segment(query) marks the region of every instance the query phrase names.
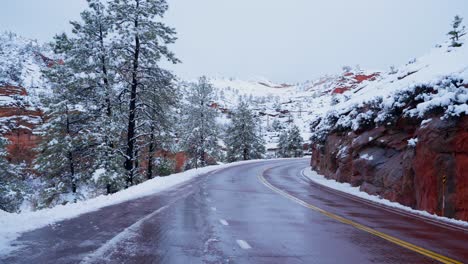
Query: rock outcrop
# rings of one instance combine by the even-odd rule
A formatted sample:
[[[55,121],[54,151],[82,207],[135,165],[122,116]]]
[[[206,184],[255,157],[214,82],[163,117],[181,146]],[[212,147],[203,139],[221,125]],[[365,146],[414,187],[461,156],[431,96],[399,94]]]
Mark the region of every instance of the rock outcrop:
[[[359,186],[362,191],[421,210],[457,219],[468,220],[468,116],[463,116],[456,118],[439,118],[442,116],[434,116],[422,123],[412,118],[400,117],[394,125],[378,127],[361,131],[334,132],[328,135],[325,143],[313,145],[313,153],[311,164],[319,173],[341,182],[348,182],[355,186]]]
[[[16,164],[25,163],[29,168],[35,156],[35,149],[41,137],[34,130],[43,122],[43,114],[41,110],[33,107],[28,103],[27,92],[23,87],[13,86],[0,86],[0,122],[2,135],[10,141],[10,143],[7,147],[9,161]]]

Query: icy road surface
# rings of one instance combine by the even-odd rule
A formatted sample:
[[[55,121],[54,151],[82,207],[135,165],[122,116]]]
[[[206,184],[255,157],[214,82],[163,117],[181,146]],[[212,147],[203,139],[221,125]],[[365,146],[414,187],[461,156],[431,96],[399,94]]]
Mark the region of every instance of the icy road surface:
[[[244,164],[224,169],[196,178],[164,192],[110,206],[36,230],[25,233],[14,243],[24,246],[8,256],[0,256],[0,263],[439,263],[455,263],[468,261],[468,232],[463,229],[455,229],[389,211],[374,205],[344,196],[332,190],[305,180],[300,171],[308,166],[309,159],[291,159]]]

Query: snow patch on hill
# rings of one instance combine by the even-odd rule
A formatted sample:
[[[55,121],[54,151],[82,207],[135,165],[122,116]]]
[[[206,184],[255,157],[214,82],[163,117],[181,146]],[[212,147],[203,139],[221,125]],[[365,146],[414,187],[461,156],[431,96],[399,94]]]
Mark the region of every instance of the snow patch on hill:
[[[27,39],[10,32],[0,32],[0,86],[10,85],[23,87],[27,88],[28,95],[28,99],[34,104],[39,102],[38,96],[49,91],[42,75],[42,70],[53,63],[52,57],[52,53],[48,45],[38,43],[36,40]]]

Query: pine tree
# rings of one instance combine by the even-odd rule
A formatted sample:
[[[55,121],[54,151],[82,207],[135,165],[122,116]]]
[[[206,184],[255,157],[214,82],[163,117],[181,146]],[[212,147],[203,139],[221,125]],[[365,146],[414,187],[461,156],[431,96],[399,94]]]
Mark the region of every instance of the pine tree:
[[[124,102],[128,104],[127,113],[127,118],[125,162],[125,168],[127,172],[126,186],[134,184],[134,176],[137,172],[137,141],[141,134],[138,121],[141,110],[142,91],[147,88],[145,85],[145,80],[159,70],[158,63],[162,57],[173,63],[178,62],[173,53],[169,51],[166,45],[175,42],[175,30],[155,20],[162,17],[169,7],[165,0],[113,0],[109,6],[112,22],[116,26],[115,39],[113,45],[119,62],[120,76],[125,86],[125,95]]]
[[[117,98],[115,70],[115,62],[113,58],[112,47],[108,37],[113,31],[111,18],[107,13],[104,5],[98,0],[87,0],[89,8],[81,13],[82,22],[71,22],[73,36],[70,40],[71,48],[66,51],[64,56],[68,58],[69,65],[80,78],[86,94],[82,104],[87,106],[86,109],[92,113],[93,118],[88,121],[95,145],[95,160],[93,168],[98,172],[94,178],[96,183],[105,187],[108,194],[119,189],[120,176],[123,172],[121,167],[123,157],[120,153],[119,144],[121,132],[124,128],[124,123],[119,120],[119,114],[117,110]]]
[[[184,131],[182,137],[184,150],[190,155],[190,167],[202,167],[207,165],[207,157],[216,158],[218,155],[218,127],[216,120],[217,112],[210,105],[213,101],[214,94],[212,85],[211,85],[206,77],[201,77],[198,82],[190,84],[188,88],[187,102],[183,108],[183,115],[182,130]]]
[[[137,152],[146,154],[145,160],[147,164],[146,171],[146,178],[149,179],[153,178],[155,174],[159,175],[158,171],[154,170],[155,165],[159,166],[162,164],[160,159],[156,159],[155,155],[157,151],[162,150],[163,152],[172,151],[172,146],[174,145],[176,121],[176,107],[178,106],[179,92],[173,81],[175,77],[168,71],[161,69],[157,69],[158,71],[153,73],[144,80],[144,84],[145,88],[142,92],[142,106],[141,115],[139,119],[144,136],[139,138],[141,143],[136,145]],[[164,165],[165,166],[170,162],[165,162]]]
[[[293,125],[289,131],[288,134],[288,148],[289,156],[294,157],[302,157],[303,155],[303,144],[304,140],[300,134],[300,132],[299,128],[295,125]]]
[[[279,157],[289,157],[288,144],[289,146],[288,138],[288,134],[287,130],[283,130],[280,134],[278,142],[278,151],[277,153]]]
[[[230,162],[241,160],[257,159],[262,158],[265,153],[265,143],[259,132],[259,128],[258,124],[260,123],[248,107],[247,103],[241,101],[232,117],[232,123],[226,132],[227,158]]]
[[[289,130],[285,130],[281,132],[279,139],[278,146],[278,155],[285,158],[292,157],[303,157],[303,139],[300,133],[299,128],[294,124]]]
[[[39,148],[39,154],[35,162],[36,164],[35,169],[47,177],[51,187],[47,190],[48,194],[45,194],[46,205],[60,198],[60,194],[70,192],[74,194],[74,200],[79,199],[77,191],[79,183],[85,183],[90,176],[93,168],[91,163],[94,157],[94,152],[92,146],[93,141],[87,124],[90,117],[89,113],[81,102],[83,102],[83,95],[80,80],[75,78],[73,73],[69,67],[65,67],[61,65],[56,65],[44,73],[50,81],[53,91],[52,95],[43,98],[43,103],[46,109],[46,113],[47,122],[40,128],[43,132],[43,138]],[[64,48],[69,42],[65,36],[57,37],[57,44]]]
[[[21,177],[21,171],[20,166],[16,165],[10,163],[7,159],[6,145],[8,144],[8,140],[0,136],[0,210],[3,210],[7,212],[17,212],[23,200],[25,187],[23,181]]]
[[[464,26],[460,28],[463,18],[457,15],[456,15],[452,23],[452,30],[447,34],[449,35],[452,42],[451,45],[453,47],[459,47],[463,45],[463,44],[460,40],[461,37],[465,35],[466,35],[466,31],[465,26]]]

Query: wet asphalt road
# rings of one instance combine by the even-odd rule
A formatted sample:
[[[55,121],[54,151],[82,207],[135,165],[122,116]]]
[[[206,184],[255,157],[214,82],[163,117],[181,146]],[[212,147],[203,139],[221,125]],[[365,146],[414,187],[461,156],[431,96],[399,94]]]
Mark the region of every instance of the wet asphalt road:
[[[307,181],[301,175],[301,171],[308,166],[308,159],[269,161],[242,165],[214,172],[198,178],[165,192],[112,206],[24,234],[15,242],[23,247],[9,256],[0,256],[0,263],[225,263],[439,263],[436,259],[426,256],[416,249],[420,248],[463,262],[468,262],[468,234],[466,230],[440,226],[412,217],[392,212],[361,201],[350,198]],[[419,247],[410,249],[382,238],[380,234],[396,238]],[[325,210],[325,214],[307,207],[308,205]],[[365,226],[370,232],[357,228],[353,223]],[[334,216],[342,217],[344,222],[337,221]]]

